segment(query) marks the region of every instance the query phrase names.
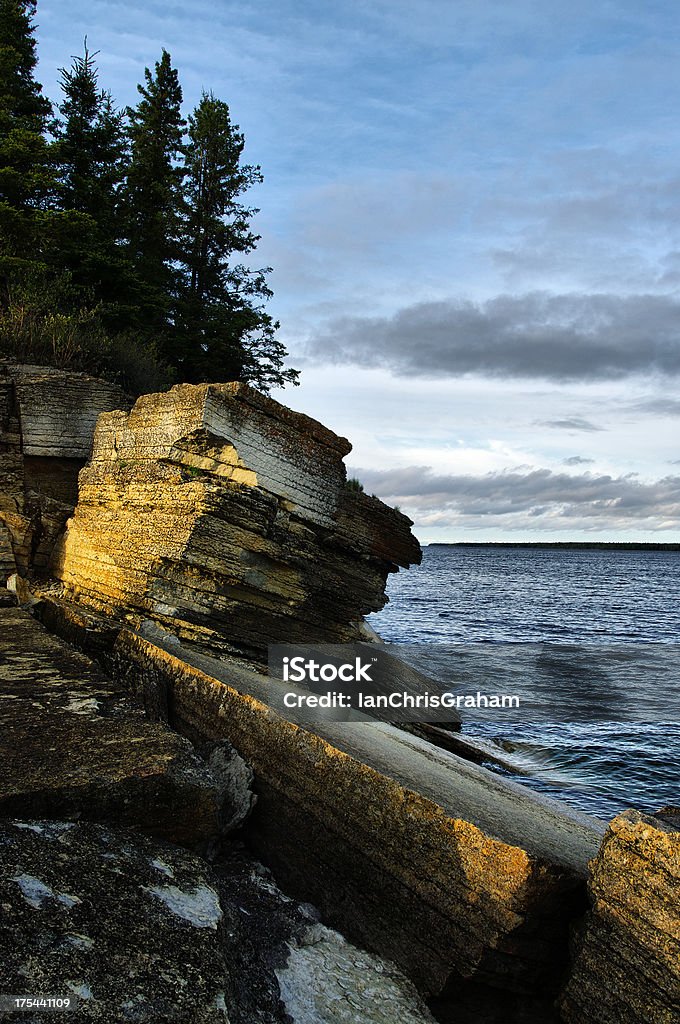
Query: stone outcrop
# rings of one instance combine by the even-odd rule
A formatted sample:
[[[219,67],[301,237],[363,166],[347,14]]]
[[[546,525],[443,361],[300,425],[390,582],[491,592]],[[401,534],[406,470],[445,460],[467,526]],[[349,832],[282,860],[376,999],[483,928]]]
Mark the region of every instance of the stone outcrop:
[[[575,961],[561,1002],[562,1018],[570,1024],[676,1024],[680,1019],[680,831],[658,820],[631,810],[612,820],[598,855],[592,863],[589,887],[593,905],[575,945]]]
[[[262,655],[268,644],[279,642],[346,642],[362,637],[361,618],[384,605],[386,574],[420,559],[420,548],[410,532],[410,520],[376,499],[347,488],[343,459],[351,445],[309,417],[293,412],[242,384],[177,386],[166,393],[141,397],[130,413],[114,412],[99,417],[91,461],[80,477],[78,506],[52,562],[53,574],[65,584],[68,595],[106,613],[127,614],[133,622],[149,618],[184,638],[220,648]]]
[[[90,454],[96,420],[101,412],[130,406],[130,401],[119,387],[84,374],[61,371],[53,368],[0,363],[0,580],[16,571],[25,574],[31,570],[42,571],[46,569],[55,542],[76,502],[78,473]]]
[[[114,675],[128,685],[152,714],[166,715],[171,726],[197,743],[228,740],[253,767],[258,801],[245,829],[248,843],[290,894],[319,906],[327,922],[364,948],[393,962],[411,978],[422,993],[439,996],[451,1007],[468,1000],[469,1015],[457,1014],[456,1024],[476,1024],[492,1006],[531,1006],[531,1018],[505,1014],[504,1023],[530,1019],[533,1024],[555,1021],[552,1008],[566,963],[569,922],[584,909],[586,864],[599,845],[598,822],[579,816],[470,764],[478,777],[459,786],[460,759],[385,724],[328,724],[320,737],[283,719],[266,704],[273,681],[229,659],[209,659],[172,644],[172,653],[125,629],[95,619],[83,610],[45,600],[35,611],[71,642],[90,645]],[[213,664],[221,679],[186,662],[186,657]],[[480,824],[463,818],[460,808],[475,815]],[[518,845],[523,833],[531,852]]]
[[[242,823],[253,803],[251,770],[227,744],[214,747],[206,760],[197,755],[190,743],[159,722],[152,722],[124,689],[107,679],[91,661],[51,635],[26,612],[18,609],[0,609],[0,752],[3,768],[0,778],[0,815],[84,819],[135,825],[146,832],[191,846],[207,842]]]
[[[74,994],[82,1019],[280,1024],[429,1022],[424,995],[442,1024],[558,1024],[658,1024],[680,1021],[680,851],[676,807],[649,819],[630,811],[606,826],[459,758],[482,755],[435,724],[407,733],[386,723],[313,720],[307,729],[288,721],[278,680],[259,671],[267,645],[277,642],[332,644],[369,638],[361,618],[382,605],[387,574],[421,557],[405,516],[347,485],[343,459],[351,446],[328,429],[239,384],[184,386],[140,399],[131,411],[117,389],[77,374],[7,365],[0,368],[0,571],[11,576],[11,590],[0,594],[0,718],[3,770],[0,786],[0,950],[5,990]],[[268,874],[224,837],[235,830],[295,898],[284,897]],[[49,566],[63,588],[44,584],[39,602],[32,579]],[[37,625],[27,607],[50,629],[97,660],[90,660]],[[80,474],[77,509],[61,535],[74,504],[76,475],[91,451],[92,459]]]

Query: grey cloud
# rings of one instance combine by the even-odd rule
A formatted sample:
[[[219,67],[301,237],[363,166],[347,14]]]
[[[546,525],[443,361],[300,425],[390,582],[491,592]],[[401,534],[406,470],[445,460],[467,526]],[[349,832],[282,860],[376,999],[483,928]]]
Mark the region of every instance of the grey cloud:
[[[589,432],[596,432],[605,429],[581,417],[570,417],[562,419],[538,421],[538,425],[546,426],[551,428]]]
[[[654,482],[640,482],[633,474],[617,477],[584,473],[576,475],[544,469],[521,472],[514,470],[490,473],[483,476],[434,474],[427,466],[412,466],[401,469],[381,471],[356,469],[351,471],[364,483],[365,489],[388,501],[400,504],[418,518],[427,513],[453,513],[459,519],[469,517],[478,521],[493,517],[529,516],[555,519],[615,522],[619,527],[650,519],[676,526],[680,525],[680,476],[669,476]]]
[[[592,459],[579,456],[572,456],[562,460],[564,465],[573,466],[589,464],[593,463],[595,461]]]
[[[633,411],[646,412],[663,416],[680,416],[680,400],[663,398],[645,400],[632,406]]]
[[[614,380],[637,374],[661,373],[674,376],[680,374],[680,299],[665,295],[555,294],[536,292],[523,295],[502,295],[483,303],[460,300],[420,303],[405,307],[391,317],[343,317],[330,322],[326,331],[307,344],[307,356],[310,361],[386,368],[397,374],[421,376],[459,376],[470,373],[499,377],[541,378],[560,382]]]

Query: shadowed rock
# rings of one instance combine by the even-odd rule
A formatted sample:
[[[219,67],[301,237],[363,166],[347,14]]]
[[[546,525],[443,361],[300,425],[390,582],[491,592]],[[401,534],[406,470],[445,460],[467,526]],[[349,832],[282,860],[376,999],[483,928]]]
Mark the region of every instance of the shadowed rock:
[[[28,613],[15,609],[0,609],[0,746],[3,768],[0,778],[0,814],[56,818],[82,818],[135,825],[143,831],[194,846],[241,822],[250,810],[252,773],[231,747],[214,749],[207,763],[196,754],[190,743],[159,723],[151,722],[131,697],[105,677],[90,660],[47,633]]]
[[[15,572],[45,571],[53,547],[76,503],[78,473],[90,454],[96,421],[101,412],[130,406],[130,400],[117,385],[86,375],[46,367],[0,363],[0,581]]]
[[[350,1024],[435,1024],[413,985],[391,963],[360,950],[320,922],[318,912],[283,895],[267,870],[235,847],[227,847],[227,856],[212,867],[191,853],[128,830],[85,823],[16,820],[0,823],[0,902],[5,906],[0,922],[0,961],[3,965],[3,987],[12,992],[51,993],[72,998],[77,1019],[107,1024],[176,1022],[180,1024]],[[21,1019],[48,1023],[54,1015],[37,1013]]]
[[[210,867],[193,854],[134,833],[87,823],[32,821],[0,822],[0,901],[4,907],[0,922],[0,955],[3,991],[71,997],[75,1005],[74,1020],[150,1024],[160,1021],[187,1024],[227,1024],[230,977],[222,936],[223,912]],[[55,1014],[37,1012],[19,1018],[52,1022]]]

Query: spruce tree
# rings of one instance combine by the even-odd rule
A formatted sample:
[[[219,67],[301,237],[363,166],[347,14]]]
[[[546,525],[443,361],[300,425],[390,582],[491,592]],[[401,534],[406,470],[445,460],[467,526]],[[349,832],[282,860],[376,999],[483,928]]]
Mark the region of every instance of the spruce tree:
[[[120,208],[120,189],[125,176],[127,148],[123,115],[115,109],[110,93],[99,88],[95,54],[90,53],[85,40],[84,55],[75,57],[70,68],[61,70],[61,86],[64,97],[59,107],[61,118],[55,127],[60,204],[78,230],[62,241],[61,260],[85,298],[100,303],[104,319],[119,327],[128,325],[130,292],[134,292],[134,276],[131,265],[122,247],[123,224]]]
[[[245,140],[237,125],[232,124],[228,105],[205,92],[189,120],[184,169],[185,174],[181,261],[183,276],[170,357],[185,380],[247,380],[265,389],[297,380],[297,371],[282,369],[286,351],[275,337],[277,325],[264,310],[264,302],[271,294],[265,278],[269,268],[254,270],[231,259],[252,253],[260,237],[252,231],[251,220],[256,211],[239,201],[252,184],[263,181],[259,166],[241,163]]]
[[[131,157],[125,189],[125,210],[129,254],[144,290],[143,300],[145,327],[162,338],[168,332],[170,307],[176,290],[176,274],[175,267],[181,198],[182,170],[177,161],[181,151],[185,123],[181,114],[182,91],[176,70],[172,68],[170,55],[163,49],[161,60],[156,63],[153,75],[146,67],[144,85],[137,85],[141,98],[136,108],[127,109]]]
[[[35,0],[0,0],[0,283],[0,302],[6,302],[11,282],[18,272],[36,270],[44,265],[45,236],[50,227],[49,211],[55,187],[49,147],[45,136],[49,126],[52,105],[42,94],[42,89],[33,76],[37,62],[34,30]]]
[[[117,191],[125,175],[125,140],[123,115],[115,110],[110,93],[99,88],[95,54],[89,53],[86,40],[83,56],[74,57],[70,68],[60,70],[64,98],[59,107],[61,117],[56,130],[61,204],[64,209],[73,210],[90,216],[110,238],[117,238],[120,233],[116,221]]]

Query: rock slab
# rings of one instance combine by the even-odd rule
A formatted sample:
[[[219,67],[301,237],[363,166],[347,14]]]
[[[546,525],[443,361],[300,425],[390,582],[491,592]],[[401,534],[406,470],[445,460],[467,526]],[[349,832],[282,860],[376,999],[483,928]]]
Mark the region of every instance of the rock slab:
[[[222,935],[223,911],[209,866],[189,852],[134,833],[89,823],[18,820],[0,823],[0,951],[3,993],[18,995],[38,994],[72,998],[76,1008],[72,1020],[107,1023],[114,1022],[205,1024],[229,1024],[228,1012],[230,977]],[[16,1014],[16,1019],[51,1024],[56,1015],[38,1011]]]
[[[198,756],[189,742],[160,723],[150,721],[129,694],[105,677],[95,664],[46,632],[27,612],[14,608],[0,608],[0,755],[4,767],[0,779],[0,816],[88,819],[135,825],[145,832],[194,847],[239,824],[250,810],[252,774],[239,756],[229,748],[213,750],[208,761]]]
[[[69,597],[106,613],[126,617],[135,625],[148,618],[183,638],[209,647],[263,658],[268,643],[343,643],[363,638],[361,619],[384,605],[387,573],[420,560],[421,554],[407,518],[376,499],[347,488],[343,458],[352,446],[320,424],[240,384],[220,385],[178,385],[166,393],[141,397],[130,412],[102,414],[97,425],[91,462],[80,475],[78,506],[52,561],[52,573],[64,583]]]
[[[561,1000],[562,1019],[571,1024],[677,1024],[680,1019],[680,830],[631,809],[611,822],[597,857],[592,862],[589,886],[592,908],[576,944],[575,957],[569,980]]]

